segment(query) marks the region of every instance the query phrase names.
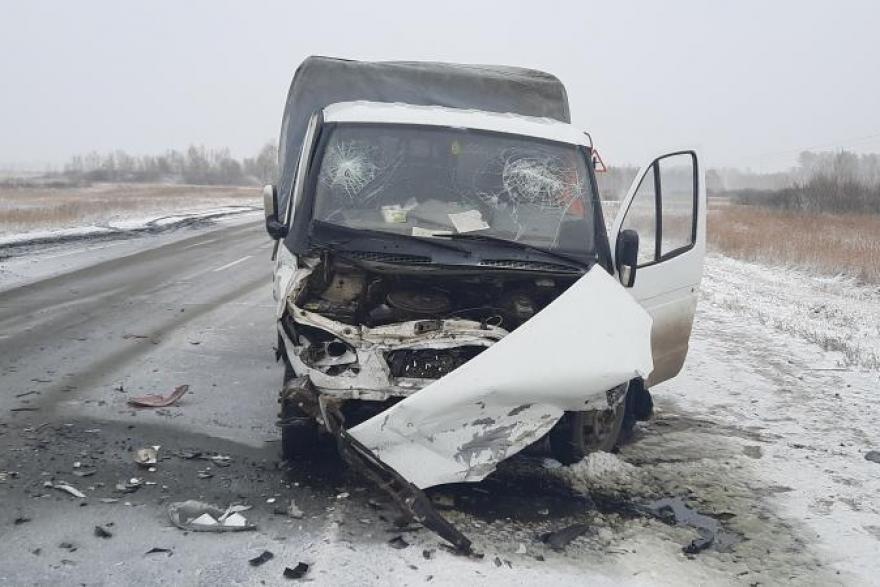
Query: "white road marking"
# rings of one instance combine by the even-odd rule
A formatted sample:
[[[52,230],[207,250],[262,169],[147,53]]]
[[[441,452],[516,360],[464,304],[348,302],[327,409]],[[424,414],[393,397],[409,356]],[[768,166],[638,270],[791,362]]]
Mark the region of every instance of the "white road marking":
[[[215,242],[219,240],[220,239],[210,239],[205,241],[204,241],[186,246],[181,248],[181,250],[185,250],[196,247],[201,246]]]
[[[248,255],[229,263],[213,269],[213,273],[227,269],[244,261],[252,257],[252,255]]]

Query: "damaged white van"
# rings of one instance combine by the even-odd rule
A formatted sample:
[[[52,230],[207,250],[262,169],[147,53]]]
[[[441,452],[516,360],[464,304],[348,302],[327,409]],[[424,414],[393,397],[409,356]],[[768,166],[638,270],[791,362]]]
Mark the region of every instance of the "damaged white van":
[[[311,57],[296,71],[284,113],[279,147],[280,182],[264,189],[267,231],[277,242],[274,277],[278,332],[278,358],[285,366],[280,422],[285,456],[310,454],[321,434],[344,432],[347,440],[417,488],[483,479],[499,462],[532,445],[567,463],[615,445],[627,417],[646,417],[651,409],[647,388],[677,375],[686,356],[704,260],[706,204],[702,174],[695,151],[672,152],[654,159],[639,172],[608,233],[597,187],[591,136],[572,125],[564,86],[550,74],[518,68],[406,62],[370,63]]]

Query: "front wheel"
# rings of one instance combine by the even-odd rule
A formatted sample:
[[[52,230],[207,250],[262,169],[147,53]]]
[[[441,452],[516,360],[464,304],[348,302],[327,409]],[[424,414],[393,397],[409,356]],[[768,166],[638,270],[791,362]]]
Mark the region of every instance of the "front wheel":
[[[550,443],[552,455],[566,466],[578,462],[591,453],[599,451],[610,452],[616,447],[623,427],[627,403],[625,390],[624,395],[613,409],[587,411],[583,412],[566,412],[561,420],[550,432]]]
[[[314,418],[305,413],[294,401],[282,395],[280,412],[281,442],[282,455],[284,459],[289,460],[307,459],[313,457],[319,446],[320,441],[318,425]],[[284,381],[285,387],[289,380],[295,377],[293,369],[285,359],[285,370]]]

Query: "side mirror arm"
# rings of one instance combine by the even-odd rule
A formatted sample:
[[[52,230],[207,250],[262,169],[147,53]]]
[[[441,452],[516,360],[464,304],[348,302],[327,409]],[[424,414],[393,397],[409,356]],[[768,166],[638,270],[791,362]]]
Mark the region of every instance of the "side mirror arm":
[[[277,241],[283,238],[287,235],[287,226],[278,218],[277,201],[277,190],[275,186],[270,184],[265,186],[262,191],[265,216],[266,228],[269,235],[272,239]]]
[[[628,288],[633,286],[635,281],[638,261],[639,235],[635,230],[627,229],[620,232],[617,239],[615,250],[615,263],[619,280],[623,286]]]

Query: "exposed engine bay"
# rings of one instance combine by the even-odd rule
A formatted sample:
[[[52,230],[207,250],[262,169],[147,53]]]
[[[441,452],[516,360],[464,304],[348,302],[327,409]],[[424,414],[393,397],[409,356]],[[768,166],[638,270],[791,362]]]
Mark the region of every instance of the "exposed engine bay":
[[[531,318],[555,299],[576,280],[577,276],[562,276],[520,271],[443,271],[420,272],[396,267],[392,273],[387,265],[348,259],[341,256],[326,255],[306,260],[312,267],[296,270],[299,278],[287,300],[287,311],[282,322],[284,334],[288,340],[287,356],[297,375],[308,375],[319,389],[346,391],[340,398],[383,399],[405,396],[461,366]]]

